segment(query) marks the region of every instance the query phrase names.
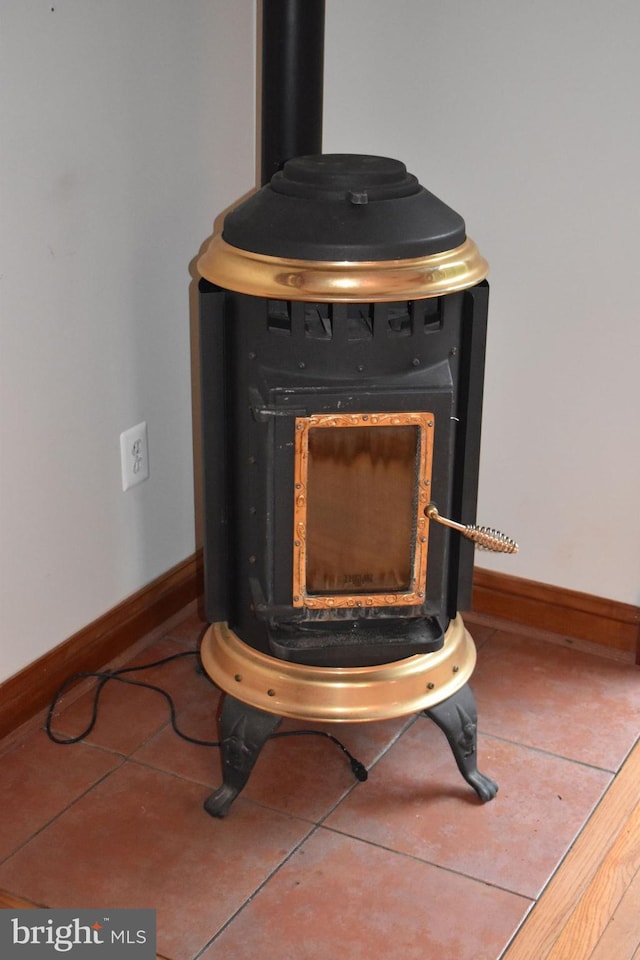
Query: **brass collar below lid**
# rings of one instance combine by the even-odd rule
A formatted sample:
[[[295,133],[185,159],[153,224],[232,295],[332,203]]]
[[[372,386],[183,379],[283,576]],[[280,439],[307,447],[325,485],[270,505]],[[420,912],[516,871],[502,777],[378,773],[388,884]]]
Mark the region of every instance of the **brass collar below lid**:
[[[198,269],[203,278],[226,289],[254,296],[280,300],[294,300],[312,302],[389,302],[436,297],[470,288],[484,279],[488,272],[488,263],[480,254],[476,245],[470,238],[454,249],[418,258],[382,261],[310,261],[264,255],[240,249],[225,242],[220,235],[214,235],[205,252],[198,261]]]

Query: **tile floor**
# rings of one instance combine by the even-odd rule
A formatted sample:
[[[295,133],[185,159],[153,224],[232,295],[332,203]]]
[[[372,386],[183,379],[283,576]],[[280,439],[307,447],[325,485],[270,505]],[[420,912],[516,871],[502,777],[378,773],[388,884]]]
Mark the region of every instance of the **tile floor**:
[[[497,960],[606,789],[639,735],[640,691],[638,668],[569,645],[526,636],[512,625],[490,626],[467,619],[480,655],[471,683],[479,705],[479,768],[500,782],[497,799],[484,806],[460,777],[443,735],[426,717],[328,727],[371,770],[367,783],[356,783],[342,753],[325,738],[295,737],[268,742],[245,790],[225,820],[210,819],[201,804],[220,781],[219,751],[181,741],[170,727],[166,701],[154,692],[114,683],[103,689],[96,728],[76,745],[55,745],[40,728],[4,743],[0,780],[0,888],[37,904],[55,907],[156,907],[159,954],[176,960],[333,960],[340,955],[356,960]],[[189,656],[133,676],[166,688],[176,700],[178,726],[196,738],[215,739],[219,694]],[[150,637],[131,662],[140,664],[196,648],[203,625],[191,609],[180,623]],[[54,730],[64,736],[79,735],[89,722],[91,693],[67,696],[56,715]],[[287,720],[284,730],[301,726]]]

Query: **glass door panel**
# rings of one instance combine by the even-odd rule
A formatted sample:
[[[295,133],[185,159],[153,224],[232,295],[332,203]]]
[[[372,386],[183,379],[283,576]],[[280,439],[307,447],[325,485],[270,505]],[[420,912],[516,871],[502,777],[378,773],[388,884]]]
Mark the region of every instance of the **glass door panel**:
[[[313,416],[296,420],[296,525],[294,533],[294,605],[321,606],[349,606],[421,603],[426,569],[426,523],[423,510],[428,498],[434,418],[429,414],[359,414],[340,416]]]

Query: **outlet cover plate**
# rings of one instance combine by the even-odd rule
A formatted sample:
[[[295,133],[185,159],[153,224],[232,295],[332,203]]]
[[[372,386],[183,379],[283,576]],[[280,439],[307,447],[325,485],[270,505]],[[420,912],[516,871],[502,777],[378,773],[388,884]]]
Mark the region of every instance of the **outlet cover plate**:
[[[120,434],[120,444],[122,480],[122,489],[125,491],[149,478],[149,465],[148,444],[147,423],[144,421]]]

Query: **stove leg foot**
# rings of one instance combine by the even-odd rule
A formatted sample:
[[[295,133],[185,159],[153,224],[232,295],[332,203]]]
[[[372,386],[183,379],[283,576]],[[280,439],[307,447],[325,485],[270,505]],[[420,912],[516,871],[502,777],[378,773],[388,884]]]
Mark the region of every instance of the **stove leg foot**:
[[[281,717],[266,713],[234,699],[226,694],[223,704],[220,723],[222,736],[223,784],[205,801],[204,808],[210,815],[222,818],[226,816],[232,803],[245,786],[264,744],[281,723]]]
[[[434,721],[446,735],[458,767],[463,777],[473,788],[481,800],[486,802],[494,798],[499,788],[495,782],[478,771],[477,766],[477,712],[475,698],[470,687],[466,684],[453,695],[443,702],[425,710],[424,714]]]

